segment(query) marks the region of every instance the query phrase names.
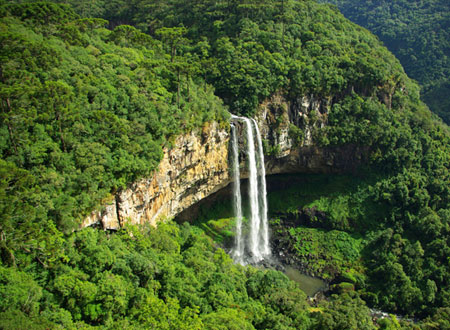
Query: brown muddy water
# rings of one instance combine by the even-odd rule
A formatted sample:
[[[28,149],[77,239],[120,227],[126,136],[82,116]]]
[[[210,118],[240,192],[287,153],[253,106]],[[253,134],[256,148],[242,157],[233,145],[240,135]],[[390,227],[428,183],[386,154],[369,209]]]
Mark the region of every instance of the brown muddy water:
[[[298,270],[292,267],[286,266],[285,271],[285,275],[290,279],[298,283],[300,288],[310,297],[314,296],[318,292],[327,289],[327,284],[323,280],[316,278],[303,274]]]

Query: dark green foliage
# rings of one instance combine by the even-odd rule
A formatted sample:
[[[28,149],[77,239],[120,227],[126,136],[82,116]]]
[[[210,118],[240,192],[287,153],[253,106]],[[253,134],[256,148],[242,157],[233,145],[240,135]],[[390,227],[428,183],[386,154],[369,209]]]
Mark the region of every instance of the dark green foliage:
[[[201,127],[208,120],[224,121],[225,109],[201,78],[192,79],[174,67],[160,42],[130,26],[120,26],[110,32],[102,27],[108,22],[101,19],[80,19],[69,7],[43,2],[26,4],[3,4],[0,11],[1,66],[0,71],[0,151],[2,158],[0,163],[1,187],[1,255],[4,262],[11,265],[17,263],[15,253],[30,252],[47,265],[57,254],[58,242],[45,241],[46,233],[69,232],[78,226],[80,220],[89,212],[103,204],[114,192],[141,177],[149,174],[157,167],[162,156],[162,147],[169,144],[172,136]]]
[[[402,173],[385,177],[379,176],[364,180],[342,176],[279,177],[276,181],[279,189],[269,194],[270,209],[282,220],[273,221],[274,235],[279,248],[306,271],[333,281],[354,283],[364,299],[369,303],[394,312],[405,314],[433,314],[433,306],[446,306],[448,302],[448,235],[448,192],[442,190],[438,193],[434,192],[440,180],[448,175],[446,162],[439,163],[448,157],[433,151],[440,161],[427,153],[427,162],[434,163],[432,172],[412,167]],[[338,229],[353,232],[352,236],[342,232],[329,229]],[[440,173],[430,179],[431,173]],[[323,229],[303,228],[306,226]],[[416,143],[411,139],[407,143]]]
[[[277,231],[274,235],[279,242],[276,249],[282,249],[286,248],[292,252],[295,263],[302,266],[302,268],[313,274],[319,275],[326,280],[331,280],[337,277],[342,277],[359,284],[364,284],[365,275],[358,273],[364,270],[360,259],[363,246],[363,241],[361,237],[353,237],[344,232],[338,231],[325,231],[316,229],[299,227],[293,228],[286,228],[281,225],[277,226],[272,224],[272,228]]]
[[[0,208],[1,296],[6,297],[0,311],[1,327],[11,329],[14,319],[21,328],[87,328],[93,326],[112,328],[213,329],[231,328],[248,329],[324,329],[373,328],[360,296],[372,305],[409,315],[430,316],[424,323],[430,328],[445,327],[450,301],[449,263],[450,156],[448,128],[434,119],[419,99],[419,88],[405,75],[398,61],[368,32],[344,19],[333,7],[319,5],[312,1],[115,1],[67,1],[81,17],[67,7],[46,2],[15,4],[1,2],[0,19],[1,64],[0,79]],[[334,291],[343,293],[308,315],[304,294],[280,273],[236,266],[226,254],[196,229],[161,224],[158,229],[125,227],[115,236],[89,229],[70,233],[89,212],[112,198],[112,194],[157,168],[164,146],[170,147],[173,136],[199,128],[209,120],[224,121],[227,116],[218,95],[234,114],[253,115],[260,103],[275,93],[283,95],[294,110],[305,94],[330,102],[330,109],[321,109],[326,126],[313,125],[313,135],[327,151],[347,145],[360,147],[367,176],[330,176],[305,180],[303,190],[288,190],[269,201],[272,210],[294,218],[302,212],[320,212],[306,224],[317,229],[290,228],[288,242],[304,262],[313,260],[314,270],[337,281]],[[229,237],[225,220],[206,223],[207,233],[219,240]],[[304,137],[300,127],[290,127],[290,137],[299,145]],[[111,21],[92,19],[95,14]],[[309,124],[317,124],[317,118],[311,116]],[[24,301],[26,291],[34,294]]]
[[[322,0],[318,1],[336,4],[346,17],[358,24],[364,26],[379,37],[401,62],[409,76],[417,80],[423,87],[423,99],[433,111],[443,118],[446,123],[450,123],[450,108],[448,104],[450,67],[449,51],[450,47],[450,3],[445,0],[398,0],[394,1],[350,0]]]
[[[385,209],[374,203],[371,186],[380,179],[375,176],[370,178],[357,176],[341,175],[332,175],[304,174],[302,175],[280,175],[268,178],[268,186],[272,189],[268,196],[269,208],[270,212],[275,218],[280,217],[292,224],[331,230],[343,230],[351,232],[363,233],[375,226],[378,218],[383,216]]]
[[[255,1],[245,2],[235,1],[219,2],[206,0],[188,4],[183,1],[161,1],[151,2],[140,0],[132,3],[125,1],[116,1],[120,10],[97,12],[104,18],[117,23],[132,23],[144,32],[148,32],[164,42],[173,62],[177,54],[183,54],[183,60],[177,64],[179,72],[186,63],[190,63],[190,70],[205,77],[216,88],[216,94],[221,97],[235,114],[253,115],[259,103],[281,89],[294,100],[300,95],[312,94],[327,97],[341,96],[352,90],[364,95],[369,95],[386,88],[394,80],[398,82],[403,79],[402,70],[397,60],[382,47],[377,39],[347,21],[334,9],[318,5],[311,1]],[[92,16],[94,12],[86,12],[83,7],[101,5],[108,9],[112,4],[99,0],[89,6],[88,1],[73,2],[74,8],[83,16]]]
[[[356,330],[363,329],[377,329],[372,322],[368,312],[368,307],[366,307],[364,301],[354,293],[349,293],[336,296],[332,296],[329,302],[324,303],[323,306],[327,308],[326,310],[322,310],[314,315],[317,323],[315,325],[315,329],[352,329]]]
[[[305,294],[282,273],[270,270],[264,271],[233,264],[231,258],[221,249],[215,249],[212,241],[198,229],[186,224],[180,227],[161,223],[157,229],[150,227],[128,227],[112,235],[93,229],[85,229],[68,236],[64,241],[65,259],[60,259],[45,271],[39,263],[32,263],[28,269],[29,275],[12,267],[0,266],[0,324],[7,329],[17,326],[32,326],[36,329],[61,327],[72,329],[91,326],[98,328],[124,325],[128,329],[156,328],[161,329],[280,329],[279,324],[286,329],[308,328],[309,320]]]
[[[424,323],[424,329],[430,330],[433,329],[450,329],[450,310],[447,306],[446,308],[442,308],[438,309],[434,315],[426,320]]]

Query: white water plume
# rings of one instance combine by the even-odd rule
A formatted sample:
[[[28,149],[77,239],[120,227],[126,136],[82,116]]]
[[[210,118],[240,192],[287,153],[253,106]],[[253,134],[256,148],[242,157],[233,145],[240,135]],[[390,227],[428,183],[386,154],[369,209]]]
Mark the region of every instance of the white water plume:
[[[264,162],[264,157],[262,141],[261,135],[256,120],[252,119],[255,128],[258,147],[259,162],[258,171],[260,190],[259,196],[260,210],[261,224],[262,228],[261,233],[261,244],[260,249],[262,256],[266,257],[271,254],[269,242],[268,214],[267,197],[266,178]]]
[[[232,142],[232,157],[233,183],[233,204],[236,220],[236,226],[235,247],[232,254],[233,257],[237,262],[242,264],[244,261],[244,247],[242,235],[242,220],[243,216],[242,211],[242,200],[240,188],[240,181],[239,158],[238,141],[237,139],[236,128],[233,124],[231,127],[232,137],[231,144]]]
[[[239,167],[239,158],[238,141],[236,131],[236,127],[232,126],[232,163],[234,184],[233,189],[233,200],[236,219],[236,232],[235,247],[232,254],[236,262],[243,264],[247,258],[256,263],[271,255],[269,240],[269,232],[267,214],[268,210],[267,205],[267,198],[263,149],[261,136],[257,124],[255,120],[243,117],[232,116],[232,118],[243,123],[245,128],[246,138],[246,151],[249,177],[248,194],[250,210],[249,219],[249,233],[246,245],[244,244],[242,234],[242,212],[240,186],[239,180],[240,176]],[[256,135],[257,153],[255,149],[255,137]],[[247,250],[243,246],[247,245]]]
[[[253,133],[252,125],[250,119],[244,117],[244,122],[246,127],[247,143],[248,168],[249,172],[249,188],[248,190],[250,206],[250,230],[249,247],[252,258],[255,262],[261,261],[262,257],[259,248],[259,243],[260,219],[258,182],[256,162],[256,157]]]

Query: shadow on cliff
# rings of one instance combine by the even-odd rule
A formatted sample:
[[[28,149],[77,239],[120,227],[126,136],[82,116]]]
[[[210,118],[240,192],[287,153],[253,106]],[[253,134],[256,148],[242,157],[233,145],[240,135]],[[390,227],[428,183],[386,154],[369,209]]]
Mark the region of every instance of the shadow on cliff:
[[[355,232],[360,232],[370,229],[374,217],[379,217],[383,211],[371,199],[370,186],[377,178],[362,177],[357,175],[329,174],[280,174],[267,176],[268,201],[270,218],[281,218],[293,224],[330,230],[334,229]],[[187,221],[197,225],[213,220],[233,218],[232,191],[232,182],[226,187],[207,197],[180,213],[175,219],[179,223]],[[243,199],[243,211],[245,217],[249,211],[247,196],[248,181],[244,178],[241,182],[241,191]]]

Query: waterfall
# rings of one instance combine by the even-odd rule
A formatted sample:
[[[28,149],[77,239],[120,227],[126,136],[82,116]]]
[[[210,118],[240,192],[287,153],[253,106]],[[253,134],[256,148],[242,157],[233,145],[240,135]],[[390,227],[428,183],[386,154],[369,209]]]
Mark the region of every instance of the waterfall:
[[[233,119],[243,122],[246,135],[246,152],[248,164],[249,182],[248,187],[249,209],[249,231],[247,243],[244,245],[242,231],[242,203],[240,189],[240,182],[238,142],[236,131],[236,127],[232,126],[232,163],[234,184],[233,189],[233,200],[236,219],[236,233],[235,246],[232,254],[236,262],[243,264],[245,263],[246,251],[252,262],[258,262],[271,255],[269,240],[269,233],[267,213],[268,211],[263,149],[261,136],[257,124],[255,120],[243,117],[232,116]],[[255,148],[255,141],[257,146],[257,151]]]
[[[260,249],[264,258],[271,254],[269,242],[269,235],[268,220],[267,216],[268,212],[267,199],[266,178],[264,162],[264,156],[261,135],[256,122],[253,118],[252,120],[255,128],[257,140],[258,148],[259,164],[258,171],[260,190],[259,198],[260,208],[261,224],[262,228],[261,233],[261,244]]]
[[[248,170],[249,170],[249,188],[248,190],[250,206],[250,230],[249,247],[251,255],[254,261],[260,261],[262,258],[260,251],[260,246],[259,242],[260,234],[260,221],[259,198],[258,179],[256,163],[256,157],[253,133],[252,124],[251,120],[247,118],[244,118],[245,128],[246,126],[247,142]]]
[[[242,264],[244,261],[244,246],[242,240],[242,200],[240,188],[240,181],[239,158],[238,141],[237,137],[236,128],[233,124],[231,127],[232,137],[231,144],[232,142],[232,155],[233,185],[233,203],[234,211],[236,218],[236,226],[235,247],[232,256],[237,262]]]

